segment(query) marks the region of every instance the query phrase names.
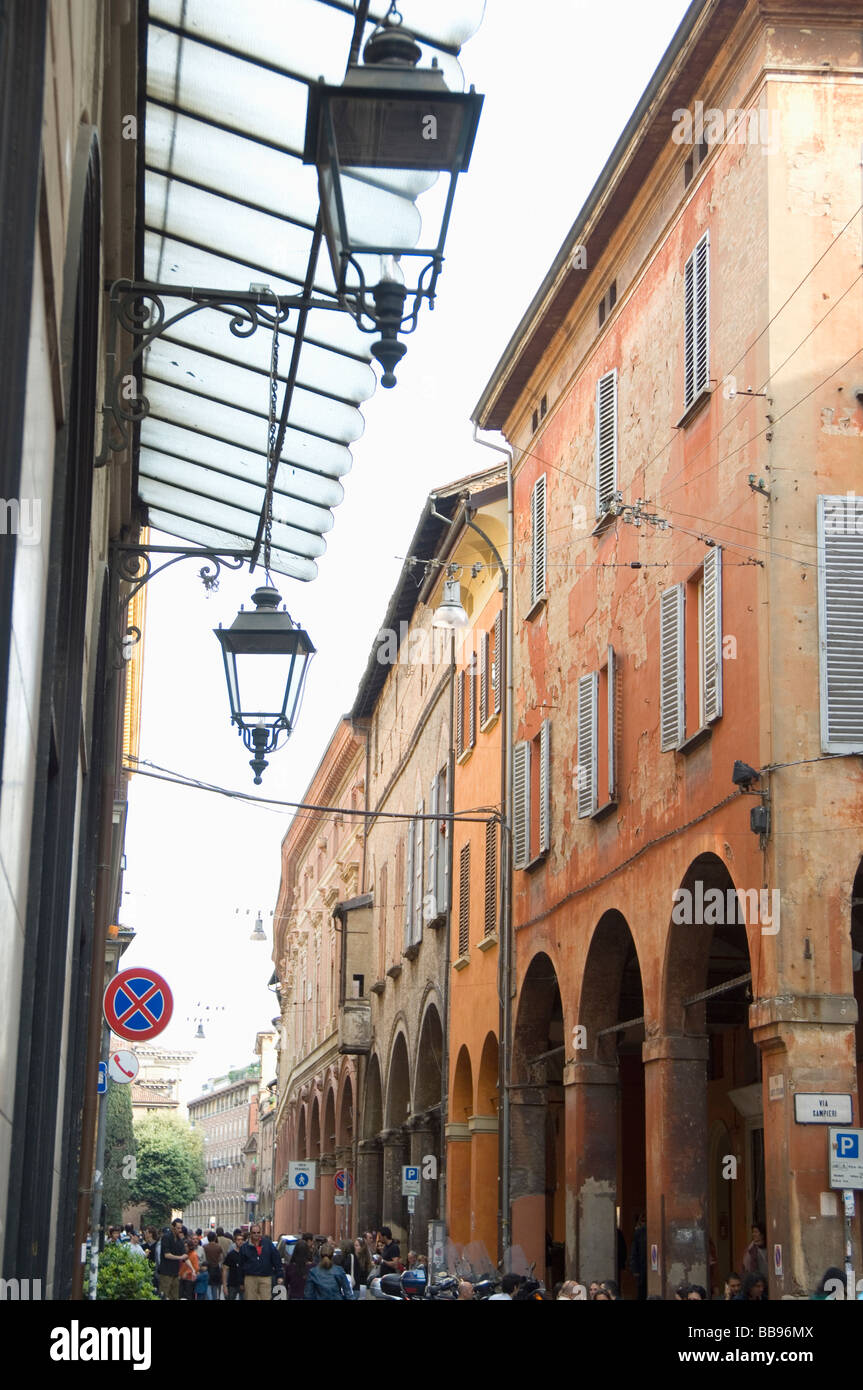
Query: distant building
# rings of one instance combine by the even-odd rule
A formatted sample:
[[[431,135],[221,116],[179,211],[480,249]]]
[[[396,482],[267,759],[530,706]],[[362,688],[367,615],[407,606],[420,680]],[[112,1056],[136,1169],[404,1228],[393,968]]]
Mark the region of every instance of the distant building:
[[[206,1227],[213,1223],[230,1230],[248,1220],[248,1207],[244,1192],[244,1151],[250,1132],[250,1106],[257,1100],[262,1064],[257,1060],[249,1065],[207,1082],[201,1095],[188,1104],[189,1125],[203,1134],[207,1186],[204,1193],[184,1209],[184,1220],[188,1227]]]
[[[133,1116],[142,1115],[154,1110],[168,1111],[186,1119],[187,1109],[182,1099],[183,1071],[197,1054],[192,1050],[179,1050],[144,1044],[135,1046],[135,1054],[140,1062],[137,1078],[131,1084],[131,1093]],[[128,1048],[130,1044],[112,1035],[111,1049]]]

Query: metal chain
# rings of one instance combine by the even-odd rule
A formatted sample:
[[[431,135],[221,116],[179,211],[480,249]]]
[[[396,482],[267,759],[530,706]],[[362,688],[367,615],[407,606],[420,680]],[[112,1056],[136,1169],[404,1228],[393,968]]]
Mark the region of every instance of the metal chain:
[[[279,338],[277,313],[273,328],[270,370],[270,387],[265,511],[264,546],[264,567],[268,583],[272,584],[270,573],[270,564],[272,537],[273,505],[273,494],[277,469],[276,449],[277,445],[277,395]]]

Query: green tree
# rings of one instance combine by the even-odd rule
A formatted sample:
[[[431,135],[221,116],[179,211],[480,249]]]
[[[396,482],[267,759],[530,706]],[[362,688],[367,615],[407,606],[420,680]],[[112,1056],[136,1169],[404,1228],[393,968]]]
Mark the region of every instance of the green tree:
[[[123,1208],[131,1203],[136,1159],[136,1142],[134,1133],[130,1086],[109,1081],[107,1096],[105,1155],[103,1185],[106,1224],[121,1224]]]
[[[131,1185],[133,1189],[133,1200],[147,1204],[147,1218],[154,1224],[165,1225],[170,1219],[172,1208],[183,1208],[204,1190],[206,1183],[202,1137],[177,1117],[152,1111],[135,1123],[137,1176]]]
[[[146,1258],[132,1255],[128,1247],[112,1244],[107,1246],[100,1256],[97,1278],[97,1300],[124,1300],[151,1301],[157,1298],[153,1285],[152,1267]]]

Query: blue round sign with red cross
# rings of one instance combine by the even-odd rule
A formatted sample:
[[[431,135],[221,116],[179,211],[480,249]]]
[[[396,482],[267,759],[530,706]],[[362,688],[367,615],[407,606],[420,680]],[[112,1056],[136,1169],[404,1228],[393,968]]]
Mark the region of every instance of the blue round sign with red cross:
[[[137,967],[119,972],[109,983],[104,993],[103,1004],[104,1018],[113,1032],[126,1040],[143,1041],[157,1036],[169,1023],[173,1009],[173,998],[169,987],[161,975],[149,968]]]

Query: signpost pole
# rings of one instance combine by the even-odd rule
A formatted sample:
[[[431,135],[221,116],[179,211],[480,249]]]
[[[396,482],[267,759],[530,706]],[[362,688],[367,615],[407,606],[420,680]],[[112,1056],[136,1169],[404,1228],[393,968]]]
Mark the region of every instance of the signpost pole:
[[[855,1276],[853,1266],[853,1218],[855,1214],[855,1194],[853,1189],[847,1189],[843,1191],[845,1239],[845,1262],[846,1290],[847,1298],[853,1301],[856,1297]]]
[[[98,1269],[100,1249],[100,1233],[106,1139],[107,1090],[98,1096],[97,1123],[97,1138],[90,1222],[91,1235],[89,1285],[88,1296],[91,1301],[96,1301]],[[103,1018],[100,1056],[107,1056],[110,1043],[110,1032]]]

